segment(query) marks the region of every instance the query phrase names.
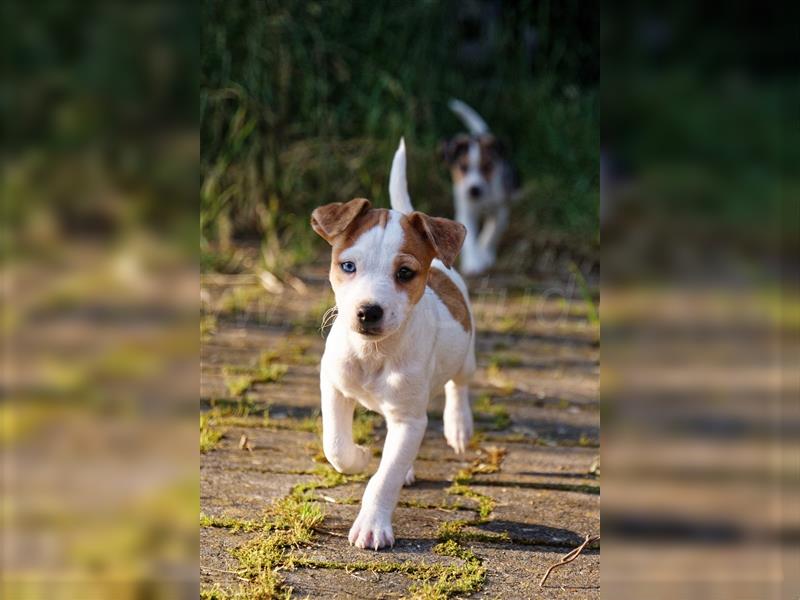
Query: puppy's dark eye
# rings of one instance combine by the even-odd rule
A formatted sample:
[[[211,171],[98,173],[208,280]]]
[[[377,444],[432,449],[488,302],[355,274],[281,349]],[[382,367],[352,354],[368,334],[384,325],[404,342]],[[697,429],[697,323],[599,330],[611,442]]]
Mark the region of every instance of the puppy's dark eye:
[[[467,173],[467,172],[469,169],[468,165],[464,164],[460,164],[459,166],[462,173]]]
[[[347,261],[340,264],[340,268],[346,273],[354,273],[356,272],[356,268],[355,264],[351,261]]]
[[[410,281],[417,274],[412,270],[406,267],[402,267],[396,272],[396,277],[399,281],[404,282]]]

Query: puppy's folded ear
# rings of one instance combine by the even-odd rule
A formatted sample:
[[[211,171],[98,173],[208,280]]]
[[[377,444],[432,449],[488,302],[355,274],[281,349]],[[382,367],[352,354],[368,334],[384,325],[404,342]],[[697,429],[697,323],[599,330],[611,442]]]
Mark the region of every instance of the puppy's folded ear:
[[[371,204],[367,199],[357,198],[345,203],[332,203],[316,208],[312,213],[310,223],[315,232],[331,244],[336,237],[346,231],[358,216],[371,208]]]
[[[449,219],[429,216],[414,210],[408,217],[410,223],[428,242],[432,246],[435,256],[441,260],[448,268],[452,267],[465,239],[466,229],[464,225]]]

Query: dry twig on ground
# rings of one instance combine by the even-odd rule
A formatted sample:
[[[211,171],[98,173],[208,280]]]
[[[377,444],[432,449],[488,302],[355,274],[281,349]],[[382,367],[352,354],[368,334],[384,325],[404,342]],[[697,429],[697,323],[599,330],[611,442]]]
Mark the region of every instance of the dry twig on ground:
[[[553,570],[557,568],[573,561],[579,556],[586,546],[601,539],[599,535],[592,536],[587,534],[583,542],[577,547],[564,556],[558,561],[550,566],[540,581],[539,586],[542,587]]]

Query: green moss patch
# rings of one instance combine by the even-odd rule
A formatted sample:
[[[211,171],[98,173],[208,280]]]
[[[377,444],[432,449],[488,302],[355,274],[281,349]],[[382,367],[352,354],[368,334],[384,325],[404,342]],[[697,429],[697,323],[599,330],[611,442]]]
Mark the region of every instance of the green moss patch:
[[[208,516],[202,513],[200,515],[200,528],[222,528],[234,533],[242,532],[247,533],[262,530],[268,527],[267,523],[263,521],[254,521],[224,516],[218,517]]]
[[[223,374],[227,390],[232,397],[239,397],[252,388],[256,384],[274,383],[281,380],[288,370],[288,365],[281,363],[269,363],[261,364],[255,368],[232,366],[223,367]]]
[[[200,414],[200,452],[205,453],[215,448],[219,441],[223,438],[224,432],[213,427],[212,428],[210,416],[206,414]]]
[[[490,394],[483,394],[475,400],[473,407],[476,420],[480,423],[482,428],[497,431],[505,429],[509,427],[511,423],[511,419],[507,409],[503,405],[493,404]]]

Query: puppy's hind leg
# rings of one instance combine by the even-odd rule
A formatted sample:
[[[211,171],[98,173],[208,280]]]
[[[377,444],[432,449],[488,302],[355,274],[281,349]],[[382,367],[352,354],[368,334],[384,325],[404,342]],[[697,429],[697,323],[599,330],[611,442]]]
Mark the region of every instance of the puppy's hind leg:
[[[445,386],[445,406],[443,418],[444,422],[444,435],[449,446],[458,454],[465,453],[473,433],[473,421],[469,398],[467,377],[458,377],[447,382]]]
[[[362,472],[368,465],[370,458],[370,452],[368,448],[354,444],[352,428],[355,404],[353,399],[347,398],[326,381],[323,376],[321,380],[321,400],[323,427],[323,447],[325,455],[332,466],[340,473],[352,474]]]

